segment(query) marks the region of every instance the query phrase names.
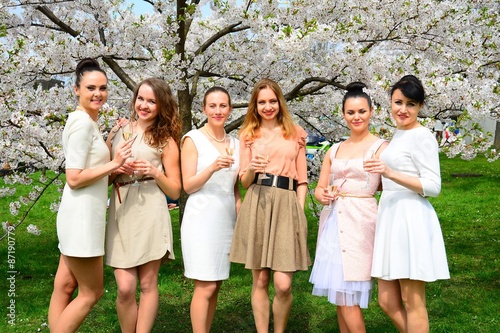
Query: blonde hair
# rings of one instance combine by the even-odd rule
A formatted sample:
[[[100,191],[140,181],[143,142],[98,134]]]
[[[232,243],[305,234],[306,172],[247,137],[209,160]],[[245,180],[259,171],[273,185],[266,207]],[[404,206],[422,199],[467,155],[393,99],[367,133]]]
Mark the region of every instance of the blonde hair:
[[[297,132],[296,130],[295,123],[292,118],[282,91],[278,84],[274,81],[268,78],[264,78],[257,82],[252,91],[246,115],[239,133],[242,137],[249,140],[260,137],[260,128],[262,121],[262,119],[257,110],[257,102],[260,91],[264,89],[271,89],[275,94],[278,100],[279,106],[279,112],[277,116],[277,120],[282,129],[282,132],[285,139],[288,139],[295,136]]]

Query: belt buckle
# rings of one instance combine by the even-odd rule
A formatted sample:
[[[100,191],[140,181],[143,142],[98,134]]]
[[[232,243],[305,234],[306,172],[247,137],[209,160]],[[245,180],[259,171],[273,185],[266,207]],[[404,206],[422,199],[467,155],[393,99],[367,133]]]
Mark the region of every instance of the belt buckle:
[[[271,186],[273,187],[277,187],[278,183],[278,176],[274,175],[273,174],[272,182]]]

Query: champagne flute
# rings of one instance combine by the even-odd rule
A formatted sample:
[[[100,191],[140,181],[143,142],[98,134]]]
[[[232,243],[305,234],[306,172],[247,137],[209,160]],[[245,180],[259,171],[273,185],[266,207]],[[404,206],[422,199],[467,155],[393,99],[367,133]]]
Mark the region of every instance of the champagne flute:
[[[132,126],[131,123],[130,123],[123,127],[122,132],[123,139],[127,141],[128,140],[132,138],[134,133],[133,132]]]
[[[235,149],[234,144],[235,146],[233,138],[231,136],[227,135],[225,139],[225,147],[226,155],[230,157],[232,157]],[[226,171],[226,172],[233,171],[232,164],[231,164],[227,170]]]
[[[337,187],[338,186],[334,185],[335,180],[335,176],[334,174],[329,174],[328,179],[328,181],[327,190],[330,195],[333,195],[337,193]],[[330,200],[329,204],[328,205],[328,209],[332,209],[333,207],[333,200]]]
[[[267,163],[268,161],[268,157],[266,149],[266,145],[263,143],[256,143],[256,151],[257,155],[262,155],[266,160]],[[260,177],[262,179],[269,179],[270,177],[266,174],[265,167],[264,168],[263,172]]]
[[[366,150],[365,149],[363,156],[363,166],[365,165],[366,161],[367,161],[374,158],[375,153],[374,150],[370,149]],[[366,183],[364,189],[370,189],[369,183],[370,177],[370,173],[368,172],[366,172],[367,180],[366,178]]]

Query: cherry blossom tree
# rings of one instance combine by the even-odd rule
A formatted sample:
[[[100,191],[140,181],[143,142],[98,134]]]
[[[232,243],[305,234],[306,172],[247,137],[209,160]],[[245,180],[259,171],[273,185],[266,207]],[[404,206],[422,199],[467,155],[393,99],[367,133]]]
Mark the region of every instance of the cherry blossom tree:
[[[12,200],[11,213],[18,214],[23,205],[31,205],[49,184],[61,185],[59,178],[64,166],[60,137],[67,115],[77,105],[72,89],[72,74],[77,62],[84,57],[97,58],[107,71],[110,81],[110,97],[99,121],[105,134],[117,118],[129,116],[128,105],[134,85],[145,77],[156,76],[165,79],[177,93],[184,132],[204,124],[199,98],[207,88],[216,84],[226,87],[232,96],[235,109],[226,130],[236,130],[241,123],[252,86],[262,77],[271,77],[281,85],[296,119],[311,133],[319,133],[334,141],[346,134],[339,107],[344,88],[351,81],[359,80],[367,83],[377,108],[373,122],[375,131],[389,138],[394,128],[390,115],[387,89],[404,74],[415,73],[423,82],[429,95],[422,113],[422,122],[431,129],[435,120],[453,117],[462,134],[462,138],[444,149],[450,157],[460,155],[466,159],[474,158],[477,153],[486,153],[492,162],[499,156],[490,147],[494,138],[477,125],[486,119],[497,119],[500,106],[499,1],[431,0],[326,0],[308,1],[244,0],[187,1],[143,0],[150,10],[143,14],[136,14],[132,5],[123,0],[3,0],[0,6],[0,163],[9,165],[15,172],[3,178],[7,184],[21,183],[30,184],[29,168],[55,170],[56,178],[42,178],[28,198]],[[0,189],[0,196],[14,196],[11,188]]]

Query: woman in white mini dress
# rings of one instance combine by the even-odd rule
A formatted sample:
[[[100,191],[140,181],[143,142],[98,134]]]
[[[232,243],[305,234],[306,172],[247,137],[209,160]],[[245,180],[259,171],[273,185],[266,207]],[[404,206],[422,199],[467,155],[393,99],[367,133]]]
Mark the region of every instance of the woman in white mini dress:
[[[66,181],[57,217],[57,232],[61,254],[49,308],[48,318],[50,330],[54,332],[76,331],[92,308],[103,294],[103,264],[108,175],[119,168],[132,153],[128,142],[124,142],[118,147],[114,159],[110,162],[110,152],[103,139],[97,125],[98,112],[106,101],[108,94],[106,73],[100,67],[96,60],[87,58],[80,61],[75,71],[76,77],[74,90],[78,100],[78,107],[68,117],[62,136],[62,142],[66,166]],[[72,295],[78,287],[78,295],[72,300]]]
[[[397,129],[390,143],[382,153],[379,160],[369,160],[364,168],[369,172],[376,172],[382,174],[383,193],[380,200],[377,221],[372,269],[372,276],[378,278],[379,304],[401,332],[429,332],[429,324],[425,298],[425,283],[450,278],[443,237],[437,215],[426,197],[440,194],[441,182],[437,141],[431,132],[420,124],[417,119],[419,112],[424,104],[424,89],[420,81],[414,75],[407,75],[393,85],[390,92],[392,113],[397,125]]]
[[[224,125],[231,111],[231,103],[229,93],[221,87],[212,87],[205,93],[202,106],[207,122],[202,129],[189,131],[182,139],[182,151],[181,155],[183,184],[185,191],[189,194],[181,226],[181,243],[186,277],[194,280],[194,292],[190,309],[193,333],[204,332],[208,333],[215,314],[218,294],[223,280],[229,279],[230,266],[229,255],[236,215],[240,202],[240,195],[237,179],[239,164],[239,141],[225,133]],[[227,154],[226,148],[232,149],[232,157]]]

